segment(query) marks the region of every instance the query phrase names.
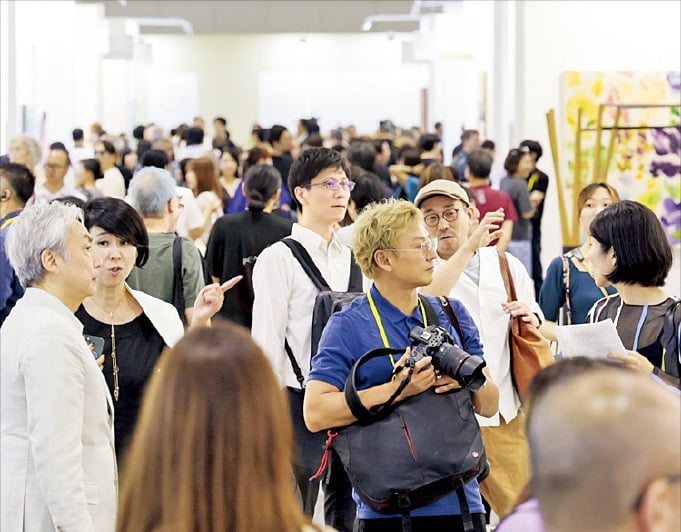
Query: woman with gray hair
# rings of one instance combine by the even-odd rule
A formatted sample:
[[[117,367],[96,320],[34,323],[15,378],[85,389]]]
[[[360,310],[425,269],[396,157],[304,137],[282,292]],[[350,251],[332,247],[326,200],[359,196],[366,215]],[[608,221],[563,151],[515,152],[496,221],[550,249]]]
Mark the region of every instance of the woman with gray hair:
[[[92,240],[82,222],[82,212],[74,206],[57,202],[26,208],[9,228],[6,244],[9,260],[26,291],[0,329],[0,344],[3,360],[0,376],[0,415],[2,419],[0,471],[2,488],[0,492],[0,530],[72,530],[114,531],[116,516],[117,478],[113,428],[113,405],[103,377],[82,335],[82,324],[72,315],[84,299],[95,292],[96,273],[102,262],[91,254]]]

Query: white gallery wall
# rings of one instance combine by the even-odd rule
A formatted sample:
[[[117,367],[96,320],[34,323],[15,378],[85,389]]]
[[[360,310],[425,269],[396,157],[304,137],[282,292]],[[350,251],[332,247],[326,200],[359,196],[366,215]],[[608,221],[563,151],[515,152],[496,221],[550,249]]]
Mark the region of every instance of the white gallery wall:
[[[392,118],[409,126],[420,124],[419,91],[428,84],[428,68],[422,63],[402,63],[403,36],[398,35],[391,38],[383,34],[309,34],[302,37],[296,34],[242,35],[144,36],[152,51],[146,74],[150,100],[172,98],[154,79],[156,73],[183,75],[191,71],[198,74],[199,108],[188,110],[182,121],[190,121],[196,112],[209,119],[220,114],[228,119],[230,129],[237,140],[244,142],[254,121],[259,121],[266,127],[274,123],[282,123],[294,129],[298,118],[317,116],[324,132],[341,125],[356,123],[361,131],[373,132],[378,124],[371,117]],[[160,119],[143,110],[138,118],[140,122]],[[180,122],[172,120],[166,125],[175,126]]]
[[[6,153],[9,139],[26,126],[27,132],[48,142],[69,139],[72,127],[87,127],[97,119],[111,132],[129,131],[137,124],[152,120],[170,127],[199,114],[207,119],[224,114],[236,141],[244,142],[255,120],[266,126],[276,120],[293,128],[296,117],[319,115],[324,130],[355,122],[370,134],[380,119],[391,118],[404,126],[420,124],[420,87],[429,90],[428,122],[444,121],[446,152],[451,152],[461,127],[479,127],[498,144],[498,158],[525,137],[539,140],[547,151],[541,166],[552,175],[545,111],[553,108],[560,112],[560,74],[567,70],[677,70],[681,62],[681,3],[675,0],[613,2],[605,0],[453,1],[442,14],[424,17],[420,34],[355,33],[329,34],[135,35],[125,23],[107,21],[99,4],[77,4],[67,1],[0,1],[0,99],[0,152]],[[549,236],[559,234],[555,185],[550,187],[545,214],[544,265],[561,250],[560,240]]]

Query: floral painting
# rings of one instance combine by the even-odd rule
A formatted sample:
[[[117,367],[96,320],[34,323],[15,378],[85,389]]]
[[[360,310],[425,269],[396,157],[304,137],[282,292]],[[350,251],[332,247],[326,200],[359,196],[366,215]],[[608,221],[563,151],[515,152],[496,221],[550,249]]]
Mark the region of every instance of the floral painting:
[[[673,246],[681,246],[681,72],[575,72],[565,72],[562,81],[562,99],[564,103],[561,130],[562,148],[561,159],[567,163],[561,170],[563,185],[570,192],[567,196],[572,197],[579,191],[574,191],[578,110],[581,109],[580,175],[581,186],[604,179],[618,190],[622,198],[640,201],[655,211],[660,218]],[[598,175],[595,179],[597,136],[595,132],[600,104],[611,104],[604,107],[601,122],[602,128],[612,128],[617,120],[618,129],[602,131],[599,154]],[[608,158],[611,135],[615,135],[610,160]]]

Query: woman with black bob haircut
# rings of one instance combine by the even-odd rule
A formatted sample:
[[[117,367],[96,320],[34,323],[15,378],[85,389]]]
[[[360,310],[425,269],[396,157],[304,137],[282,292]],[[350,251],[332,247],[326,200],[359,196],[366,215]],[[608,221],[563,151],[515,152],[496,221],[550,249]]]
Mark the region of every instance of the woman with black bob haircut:
[[[672,264],[672,251],[664,230],[657,216],[647,207],[637,202],[626,200],[611,205],[597,215],[590,226],[591,246],[588,254],[598,286],[614,285],[619,293],[596,301],[589,314],[591,323],[611,318],[614,322],[626,352],[608,355],[645,374],[654,374],[666,382],[678,387],[680,383],[681,355],[679,340],[681,316],[681,303],[677,297],[672,297],[662,289]]]
[[[251,273],[258,255],[269,245],[289,235],[293,224],[291,220],[284,218],[273,213],[279,203],[282,184],[280,172],[271,165],[259,164],[249,168],[243,183],[243,191],[246,197],[247,210],[234,214],[228,214],[218,219],[213,226],[208,242],[205,257],[208,271],[214,282],[222,282],[235,276],[242,275],[246,279],[233,290],[225,294],[224,303],[218,314],[223,317],[250,328],[252,323],[252,314],[253,296]]]
[[[109,197],[91,199],[84,207],[84,223],[92,238],[92,253],[102,264],[97,270],[96,292],[93,296],[86,298],[75,314],[84,326],[83,332],[103,371],[106,382],[113,398],[115,411],[114,422],[116,453],[120,459],[134,428],[140,406],[143,390],[156,362],[166,347],[172,347],[184,334],[183,325],[174,306],[142,292],[131,289],[125,281],[135,265],[143,267],[149,255],[149,238],[142,219],[135,209],[122,200]],[[211,317],[222,304],[222,287],[210,285],[202,290],[196,300],[192,326],[208,325]]]

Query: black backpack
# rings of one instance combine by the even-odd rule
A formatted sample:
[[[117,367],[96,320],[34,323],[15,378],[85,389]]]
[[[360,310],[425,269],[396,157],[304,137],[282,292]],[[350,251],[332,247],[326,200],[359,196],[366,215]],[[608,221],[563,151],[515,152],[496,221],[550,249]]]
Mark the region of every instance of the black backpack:
[[[290,236],[281,240],[290,250],[319,292],[315,299],[311,328],[311,358],[316,355],[322,332],[331,315],[353,301],[356,298],[363,295],[362,288],[362,273],[351,252],[351,265],[348,292],[333,291],[325,280],[304,246]],[[301,389],[304,389],[304,378],[300,368],[287,341],[285,341],[285,349]]]

